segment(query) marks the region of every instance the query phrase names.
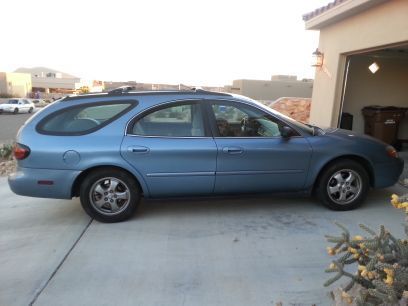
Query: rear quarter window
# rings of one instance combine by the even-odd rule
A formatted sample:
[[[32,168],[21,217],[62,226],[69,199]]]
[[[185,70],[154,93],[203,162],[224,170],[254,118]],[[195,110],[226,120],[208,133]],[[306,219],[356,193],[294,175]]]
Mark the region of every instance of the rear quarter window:
[[[126,101],[128,102],[113,103],[115,102],[107,103],[108,102],[93,104],[89,104],[69,107],[49,115],[40,121],[37,126],[37,131],[42,134],[55,135],[61,135],[72,136],[88,134],[100,129],[121,116],[132,108],[137,105],[136,101]]]

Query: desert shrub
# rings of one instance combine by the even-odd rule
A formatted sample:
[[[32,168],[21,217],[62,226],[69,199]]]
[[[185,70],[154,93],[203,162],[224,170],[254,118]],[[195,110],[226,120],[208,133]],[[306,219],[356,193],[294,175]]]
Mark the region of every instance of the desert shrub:
[[[0,159],[11,159],[12,155],[12,145],[10,144],[2,144],[4,145],[0,145]]]
[[[382,224],[378,233],[360,223],[360,228],[368,233],[368,237],[358,236],[352,237],[346,227],[338,223],[335,224],[342,230],[341,236],[326,236],[328,242],[333,243],[335,245],[327,248],[329,255],[337,257],[326,270],[327,273],[335,273],[335,276],[326,281],[325,286],[329,286],[344,276],[350,279],[348,283],[343,289],[343,298],[350,303],[360,306],[393,305],[407,305],[408,299],[408,239],[396,239]],[[405,225],[405,230],[406,238],[408,237],[408,195],[402,196],[392,195],[391,203],[394,207],[404,210],[407,215]],[[362,287],[357,296],[352,296],[347,293],[356,283]],[[352,265],[357,268],[355,273],[351,273],[345,270],[346,267]]]

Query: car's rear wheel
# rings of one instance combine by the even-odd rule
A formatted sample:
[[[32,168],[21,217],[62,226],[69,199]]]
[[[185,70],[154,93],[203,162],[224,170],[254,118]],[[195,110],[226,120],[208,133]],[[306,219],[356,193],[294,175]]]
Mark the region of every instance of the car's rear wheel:
[[[83,181],[81,185],[80,194],[81,204],[88,215],[102,222],[118,222],[123,221],[131,217],[137,208],[140,198],[140,190],[138,184],[132,176],[125,172],[115,169],[100,169],[89,174]]]
[[[316,190],[316,194],[324,205],[334,210],[349,210],[358,207],[364,200],[369,189],[369,177],[367,172],[363,166],[352,160],[339,160],[325,169],[319,178]]]
[[[19,111],[18,107],[17,109],[16,107],[13,112],[13,114],[17,114]]]

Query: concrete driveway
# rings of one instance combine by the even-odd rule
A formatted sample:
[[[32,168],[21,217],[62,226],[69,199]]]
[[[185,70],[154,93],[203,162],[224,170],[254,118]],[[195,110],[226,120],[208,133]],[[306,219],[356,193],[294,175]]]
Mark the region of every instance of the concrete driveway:
[[[364,223],[375,228],[380,224],[384,224],[397,235],[402,235],[403,213],[393,208],[389,203],[389,194],[407,192],[401,186],[371,192],[365,205],[358,210],[347,212],[333,212],[322,207],[313,199],[301,198],[266,197],[238,199],[149,201],[142,204],[138,214],[130,221],[117,224],[103,224],[89,219],[82,210],[78,200],[67,201],[36,199],[15,196],[9,191],[5,178],[0,178],[0,305],[208,305],[274,305],[281,300],[286,305],[329,305],[328,289],[321,286],[328,276],[323,270],[331,261],[325,250],[327,244],[323,236],[340,232],[332,223],[334,219],[346,225],[356,233],[361,233],[356,224]]]

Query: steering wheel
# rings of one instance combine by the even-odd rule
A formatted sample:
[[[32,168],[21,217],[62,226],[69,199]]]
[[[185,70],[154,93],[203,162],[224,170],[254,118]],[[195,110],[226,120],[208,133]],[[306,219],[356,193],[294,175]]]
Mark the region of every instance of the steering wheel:
[[[241,131],[244,137],[245,136],[258,136],[259,134],[259,129],[261,126],[261,125],[257,120],[257,118],[255,118],[245,117],[241,119]]]

